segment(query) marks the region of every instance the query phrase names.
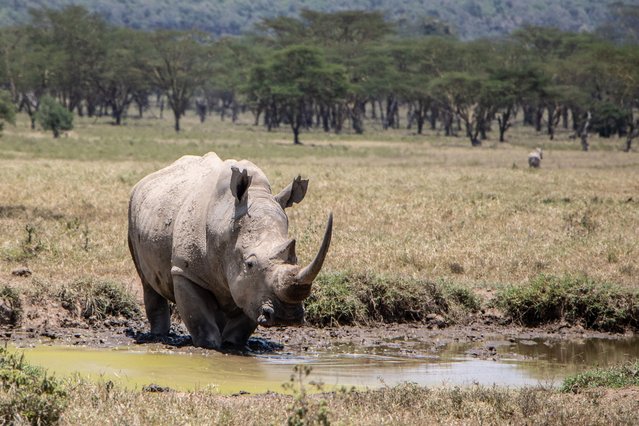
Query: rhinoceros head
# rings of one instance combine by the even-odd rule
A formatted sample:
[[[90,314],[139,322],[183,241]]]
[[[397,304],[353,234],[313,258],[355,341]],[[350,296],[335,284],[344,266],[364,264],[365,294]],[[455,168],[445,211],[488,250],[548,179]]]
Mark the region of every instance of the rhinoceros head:
[[[322,266],[329,247],[332,233],[332,214],[330,214],[321,246],[313,261],[305,267],[298,265],[295,250],[296,240],[288,238],[288,220],[284,209],[303,200],[309,182],[298,177],[280,193],[274,196],[264,175],[260,173],[248,174],[246,170],[241,172],[234,168],[231,180],[231,191],[235,197],[236,207],[234,228],[235,242],[231,261],[227,270],[227,278],[234,301],[248,316],[263,326],[288,325],[300,325],[304,319],[304,309],[302,303],[310,294],[312,282],[319,272]]]

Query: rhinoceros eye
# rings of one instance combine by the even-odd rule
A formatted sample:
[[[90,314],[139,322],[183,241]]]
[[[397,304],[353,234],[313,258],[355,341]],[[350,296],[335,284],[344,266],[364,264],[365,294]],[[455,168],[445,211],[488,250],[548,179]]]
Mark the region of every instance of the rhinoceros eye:
[[[249,270],[251,270],[256,266],[257,262],[255,256],[250,256],[249,258],[244,261],[247,272]]]

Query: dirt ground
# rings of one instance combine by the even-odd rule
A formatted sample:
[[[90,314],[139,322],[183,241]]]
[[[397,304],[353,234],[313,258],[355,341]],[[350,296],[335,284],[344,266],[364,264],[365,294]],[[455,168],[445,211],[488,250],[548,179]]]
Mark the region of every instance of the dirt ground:
[[[537,339],[560,340],[571,340],[589,338],[618,339],[630,336],[631,332],[620,334],[597,332],[561,323],[534,328],[528,328],[506,323],[504,319],[492,313],[483,313],[469,319],[466,325],[448,325],[436,319],[426,323],[380,324],[318,328],[313,326],[291,327],[258,328],[250,341],[249,346],[253,352],[285,352],[296,353],[329,351],[337,347],[349,347],[355,352],[387,347],[409,357],[435,354],[451,343],[473,343],[473,356],[484,358],[497,358],[496,347],[516,341]],[[185,327],[179,323],[172,328],[173,333],[167,338],[160,340],[148,334],[148,324],[145,319],[132,320],[120,318],[94,319],[87,320],[59,306],[52,304],[25,305],[21,326],[12,328],[5,325],[0,328],[0,334],[5,342],[20,347],[40,345],[74,345],[88,347],[108,347],[146,345],[161,346],[167,350],[196,352],[206,350],[193,347]]]

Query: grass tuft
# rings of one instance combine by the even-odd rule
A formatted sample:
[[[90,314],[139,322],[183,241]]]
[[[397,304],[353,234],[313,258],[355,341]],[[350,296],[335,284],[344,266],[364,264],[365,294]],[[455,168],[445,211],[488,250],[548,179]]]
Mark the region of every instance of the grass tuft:
[[[620,331],[627,327],[636,328],[639,324],[639,293],[634,290],[607,283],[598,282],[586,276],[567,276],[559,277],[540,274],[526,285],[506,286],[498,292],[495,303],[499,307],[516,322],[529,326],[533,326],[562,320],[572,324],[579,324],[587,328],[606,331]]]
[[[108,317],[123,317],[127,319],[138,319],[141,314],[140,308],[133,295],[126,291],[121,284],[110,281],[104,281],[89,279],[82,279],[74,282],[70,285],[65,286],[59,291],[58,296],[62,303],[62,306],[68,310],[83,317],[88,320],[102,320]]]
[[[564,380],[560,390],[566,392],[578,393],[582,390],[599,387],[612,388],[619,388],[631,386],[639,386],[639,361],[605,368],[599,368],[591,370],[568,377]]]

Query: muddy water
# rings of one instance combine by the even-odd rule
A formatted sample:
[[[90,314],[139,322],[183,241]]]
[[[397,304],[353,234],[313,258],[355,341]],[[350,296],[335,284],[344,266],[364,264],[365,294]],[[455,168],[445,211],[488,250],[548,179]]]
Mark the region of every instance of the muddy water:
[[[312,367],[311,380],[324,382],[324,391],[343,386],[376,387],[404,382],[413,382],[423,385],[457,384],[464,385],[472,384],[520,386],[537,384],[558,385],[565,376],[594,366],[605,366],[639,358],[639,338],[619,340],[592,339],[576,341],[525,340],[512,342],[498,340],[476,344],[450,344],[435,351],[416,344],[391,342],[368,348],[338,346],[323,352],[286,353],[246,356],[221,354],[213,351],[202,353],[189,353],[165,350],[158,346],[148,345],[123,348],[97,349],[57,346],[45,346],[15,350],[24,351],[27,360],[50,370],[58,376],[76,374],[94,379],[115,381],[136,389],[152,383],[178,390],[212,389],[222,393],[283,391],[282,384],[288,381],[295,365],[304,364]]]

